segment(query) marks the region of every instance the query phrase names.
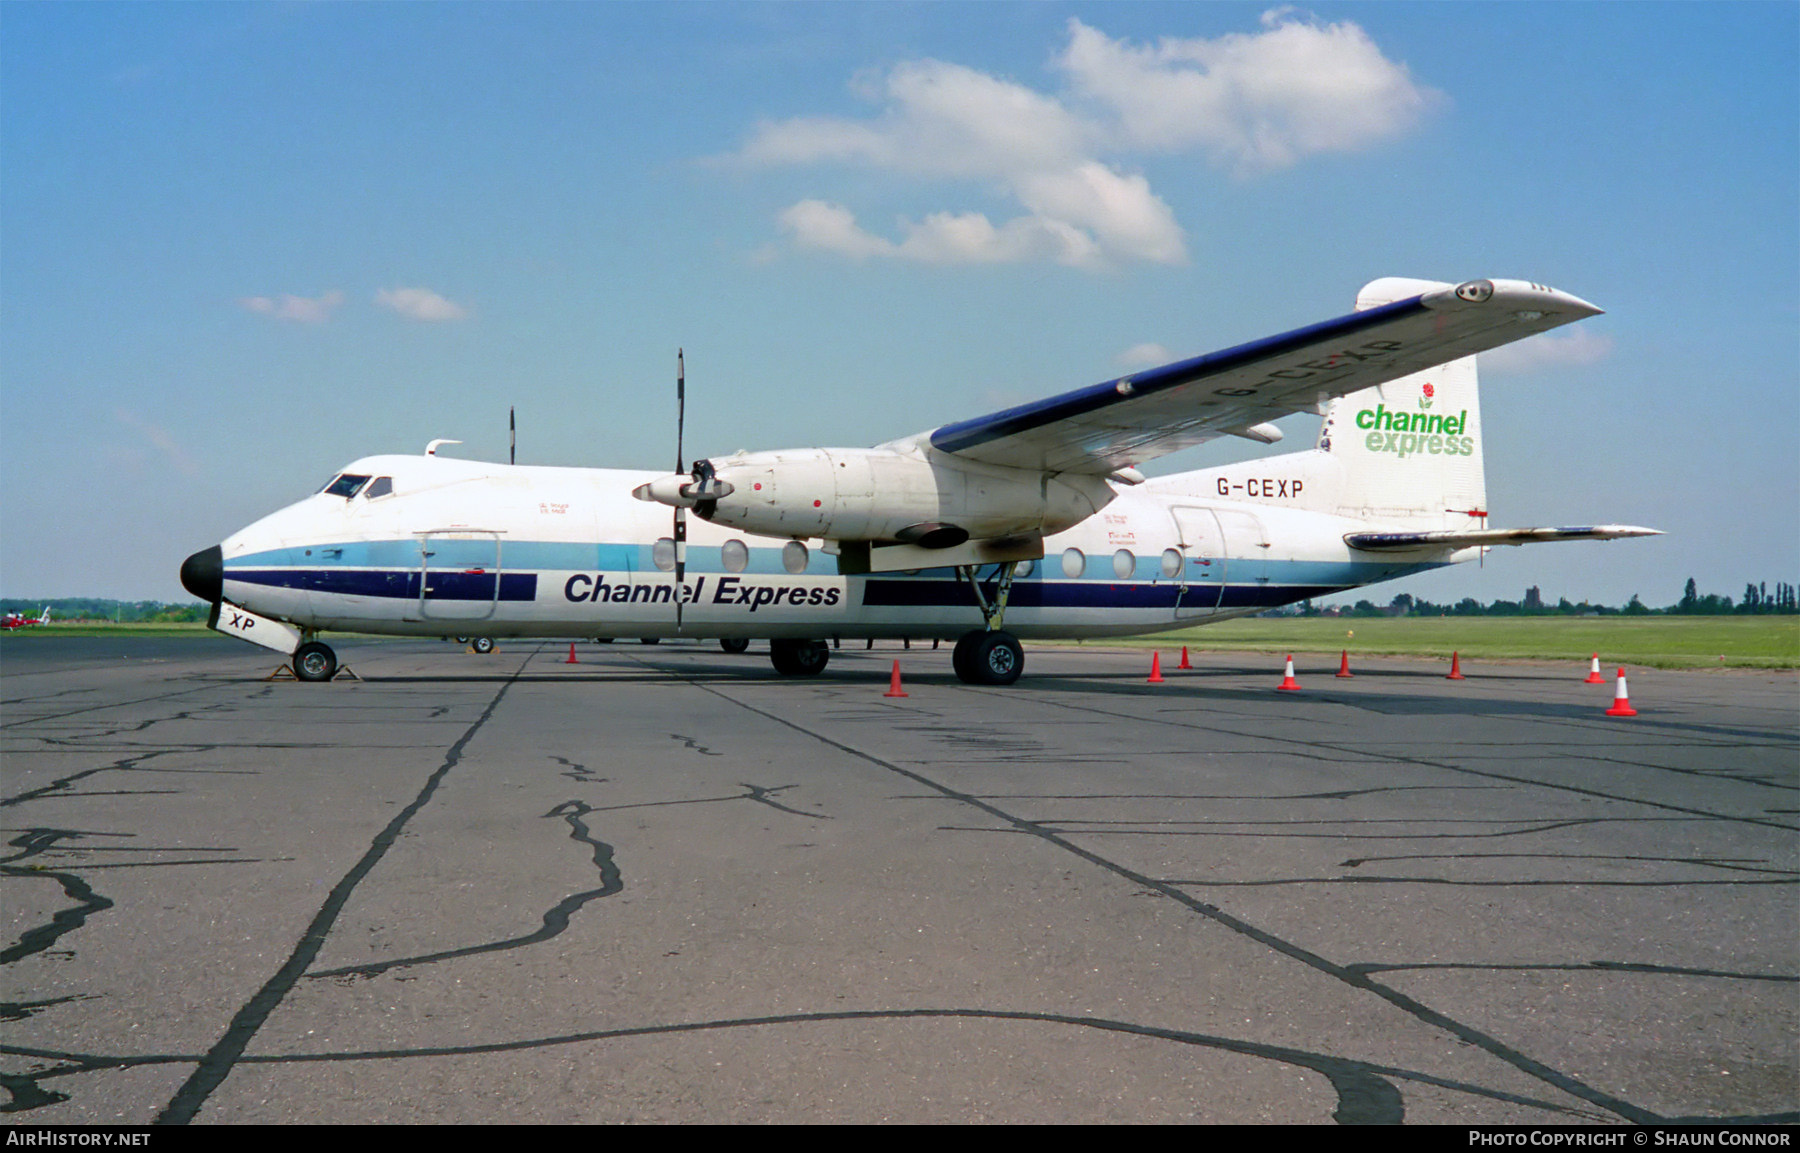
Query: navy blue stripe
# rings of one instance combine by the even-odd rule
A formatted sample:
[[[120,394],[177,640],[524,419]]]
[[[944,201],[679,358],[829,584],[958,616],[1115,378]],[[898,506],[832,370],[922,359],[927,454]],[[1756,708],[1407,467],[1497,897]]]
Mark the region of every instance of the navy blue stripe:
[[[1182,590],[1177,585],[1072,581],[1068,582],[1021,582],[1013,584],[1008,608],[1060,608],[1175,609]],[[961,581],[869,578],[864,583],[863,602],[865,607],[972,607],[974,602],[968,589]],[[1184,607],[1233,609],[1250,607],[1269,608],[1342,591],[1347,585],[1311,586],[1258,584],[1224,586],[1220,601],[1218,586],[1190,586]]]
[[[1422,295],[1228,349],[1193,358],[969,420],[942,426],[931,434],[931,446],[944,452],[954,452],[1093,412],[1148,394],[1170,389],[1236,370],[1260,360],[1271,360],[1322,342],[1336,340],[1423,310]],[[1130,380],[1130,395],[1121,394],[1117,387],[1121,380]]]
[[[225,580],[339,595],[415,600],[419,598],[419,571],[311,569],[245,570],[227,569]],[[433,571],[430,599],[453,601],[490,601],[495,600],[494,575]],[[502,573],[497,597],[499,601],[536,601],[537,573]]]

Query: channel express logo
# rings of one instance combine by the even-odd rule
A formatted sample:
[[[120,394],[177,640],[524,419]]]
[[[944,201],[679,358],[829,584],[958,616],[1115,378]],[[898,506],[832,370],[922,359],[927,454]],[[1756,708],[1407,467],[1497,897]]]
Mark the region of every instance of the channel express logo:
[[[1355,416],[1356,427],[1367,431],[1365,446],[1368,451],[1393,454],[1403,459],[1410,455],[1472,455],[1474,451],[1473,437],[1464,435],[1467,417],[1466,408],[1455,414],[1429,412],[1435,397],[1434,385],[1425,383],[1418,401],[1420,412],[1389,411],[1380,402],[1372,409],[1362,409]]]
[[[693,583],[680,586],[680,599],[683,604],[705,603],[747,607],[751,613],[765,606],[814,607],[833,607],[841,603],[842,589],[827,586],[751,584],[736,576],[718,576],[709,591],[707,576],[701,576]],[[577,573],[568,579],[564,587],[565,599],[573,603],[670,604],[677,598],[673,581],[653,582],[609,580],[604,572],[592,575]]]

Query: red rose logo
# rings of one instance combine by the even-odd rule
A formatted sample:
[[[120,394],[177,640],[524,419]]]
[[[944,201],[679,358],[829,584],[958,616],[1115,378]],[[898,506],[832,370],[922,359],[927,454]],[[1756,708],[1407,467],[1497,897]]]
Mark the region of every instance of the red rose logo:
[[[1435,392],[1433,385],[1427,382],[1423,387],[1423,392],[1426,398],[1434,398]]]

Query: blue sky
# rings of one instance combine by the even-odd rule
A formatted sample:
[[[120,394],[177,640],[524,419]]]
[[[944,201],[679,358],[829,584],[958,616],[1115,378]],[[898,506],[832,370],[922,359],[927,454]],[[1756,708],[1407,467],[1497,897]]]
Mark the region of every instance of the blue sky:
[[[659,468],[671,463],[674,349],[688,349],[690,455],[812,444],[865,445],[1119,375],[1143,345],[1190,356],[1341,314],[1376,275],[1538,279],[1606,307],[1569,338],[1482,369],[1490,506],[1496,526],[1630,522],[1668,530],[1658,540],[1497,551],[1484,564],[1377,588],[1367,596],[1516,597],[1534,583],[1549,597],[1671,604],[1690,575],[1714,593],[1800,574],[1800,6],[1789,3],[1240,5],[1232,4],[32,4],[0,5],[0,453],[0,593],[180,599],[179,560],[309,490],[348,459],[456,437],[465,456],[505,459],[507,406],[519,408],[521,462]],[[1159,462],[1153,471],[1203,467],[1254,452],[1217,444]],[[1286,446],[1310,442],[1317,419],[1294,417]]]

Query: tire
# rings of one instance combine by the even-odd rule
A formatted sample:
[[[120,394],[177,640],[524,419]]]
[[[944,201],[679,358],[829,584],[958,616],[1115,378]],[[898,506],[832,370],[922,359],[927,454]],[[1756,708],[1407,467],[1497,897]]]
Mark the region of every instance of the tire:
[[[721,638],[718,643],[723,652],[734,654],[741,654],[748,650],[750,642],[748,638]]]
[[[785,676],[815,676],[823,672],[830,659],[830,649],[823,641],[809,640],[776,639],[771,641],[770,656],[776,671]]]
[[[985,632],[977,631],[965,634],[957,640],[952,653],[953,668],[959,680],[965,683],[979,683],[970,669],[970,651],[986,636]]]
[[[1024,660],[1023,648],[1016,639],[1003,630],[966,635],[957,645],[962,659],[957,665],[958,675],[965,683],[990,686],[1007,686],[1017,681],[1022,672]]]
[[[490,637],[475,637],[470,644],[476,653],[484,655],[492,653],[495,647],[495,641]]]
[[[292,657],[292,669],[299,680],[312,682],[329,682],[336,673],[338,666],[334,651],[328,646],[316,641],[303,644],[297,648]]]
[[[640,644],[645,645],[655,645],[660,643],[661,638],[655,637],[649,637],[645,638],[640,638]]]

